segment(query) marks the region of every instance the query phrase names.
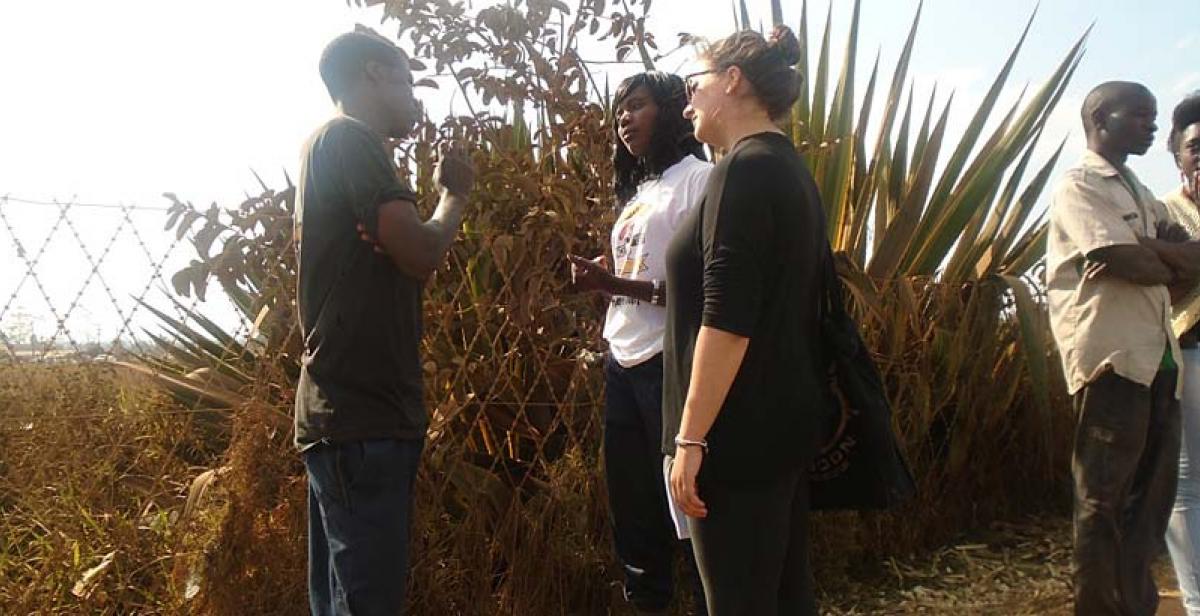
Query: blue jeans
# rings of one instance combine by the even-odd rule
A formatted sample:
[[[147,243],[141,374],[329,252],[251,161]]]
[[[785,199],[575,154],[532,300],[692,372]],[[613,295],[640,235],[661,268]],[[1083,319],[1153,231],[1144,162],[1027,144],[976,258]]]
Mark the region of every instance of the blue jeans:
[[[407,581],[409,532],[412,508],[412,491],[424,440],[381,439],[338,443],[319,443],[303,453],[309,484],[309,596],[311,613],[315,616],[384,615],[393,616],[404,612]]]
[[[1185,607],[1189,616],[1200,616],[1200,349],[1188,349],[1183,351],[1183,364],[1180,369],[1184,384],[1183,396],[1181,401],[1182,439],[1179,463],[1178,485],[1175,503],[1167,534],[1167,543],[1183,596]]]
[[[689,590],[695,598],[701,615],[705,614],[703,592],[689,546],[677,538],[669,513],[662,467],[662,354],[628,368],[620,366],[609,354],[605,361],[606,393],[605,398],[604,441],[605,473],[615,546],[624,576],[624,597],[640,611],[661,612],[668,608],[674,592],[673,567],[677,547],[683,547]]]

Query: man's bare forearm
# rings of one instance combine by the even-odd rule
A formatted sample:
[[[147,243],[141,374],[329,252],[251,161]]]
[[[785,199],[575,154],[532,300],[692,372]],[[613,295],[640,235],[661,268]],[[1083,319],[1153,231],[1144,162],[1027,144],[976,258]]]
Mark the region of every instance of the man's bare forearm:
[[[1109,275],[1134,284],[1145,286],[1170,285],[1176,278],[1172,269],[1163,262],[1152,248],[1139,244],[1122,244],[1102,248],[1088,255],[1088,259],[1104,264],[1104,275]]]
[[[428,252],[433,262],[430,267],[431,271],[439,265],[456,237],[466,211],[467,198],[453,194],[443,188],[439,203],[432,216],[424,225],[429,237]]]
[[[1167,288],[1169,292],[1172,305],[1178,305],[1197,285],[1197,280],[1183,280],[1174,283]]]
[[[444,191],[438,206],[433,215],[426,221],[421,221],[412,203],[399,201],[386,204],[381,208],[378,239],[374,239],[400,271],[419,280],[425,279],[442,263],[449,248],[457,235],[465,210],[466,200]]]
[[[452,148],[443,157],[434,171],[434,184],[440,188],[440,200],[432,216],[426,222],[420,219],[413,203],[407,200],[390,202],[382,205],[379,213],[378,238],[366,238],[379,244],[401,272],[421,280],[427,278],[443,261],[460,228],[468,201],[467,196],[474,186],[474,169],[465,154]]]
[[[1179,278],[1194,279],[1200,278],[1200,242],[1193,241],[1179,242],[1173,242],[1143,237],[1140,241],[1142,245],[1152,250],[1161,261],[1174,271]]]

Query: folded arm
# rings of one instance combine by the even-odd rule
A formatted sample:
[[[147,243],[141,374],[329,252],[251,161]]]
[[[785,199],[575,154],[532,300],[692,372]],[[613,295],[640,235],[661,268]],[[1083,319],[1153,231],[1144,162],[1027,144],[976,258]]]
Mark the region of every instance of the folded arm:
[[[1101,264],[1101,269],[1095,271],[1102,271],[1106,274],[1134,284],[1145,286],[1167,285],[1172,283],[1175,278],[1171,269],[1152,248],[1140,243],[1136,244],[1121,244],[1108,246],[1094,250],[1087,255],[1088,260]]]
[[[388,202],[380,206],[378,216],[378,245],[400,271],[416,279],[425,279],[437,268],[444,258],[460,227],[467,203],[467,199],[443,189],[439,205],[428,221],[421,221],[412,202],[400,200]]]
[[[474,169],[464,152],[454,148],[445,154],[435,170],[434,182],[440,189],[440,202],[429,220],[421,221],[412,202],[408,200],[392,200],[381,205],[378,210],[376,236],[365,235],[365,239],[375,243],[378,251],[384,253],[401,272],[420,280],[427,278],[443,260],[461,225],[468,201],[467,197],[474,184]]]
[[[1175,242],[1161,239],[1141,238],[1139,243],[1153,252],[1160,261],[1173,270],[1179,278],[1194,280],[1200,279],[1200,242],[1194,241]]]

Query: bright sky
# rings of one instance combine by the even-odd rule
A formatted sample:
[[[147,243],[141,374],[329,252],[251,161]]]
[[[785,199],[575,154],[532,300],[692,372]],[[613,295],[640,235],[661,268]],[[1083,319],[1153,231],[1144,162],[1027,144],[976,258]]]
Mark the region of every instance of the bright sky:
[[[0,2],[0,56],[5,93],[0,109],[0,196],[165,206],[160,194],[168,190],[202,205],[215,200],[230,207],[258,188],[249,170],[256,169],[271,186],[282,186],[284,168],[294,177],[300,144],[333,110],[316,71],[317,58],[327,40],[361,22],[393,35],[394,25],[379,25],[380,10],[352,8],[343,0],[209,0],[202,2],[147,0]],[[1195,0],[1159,0],[1133,3],[1126,0],[1044,0],[1009,87],[1011,96],[1026,82],[1039,86],[1088,24],[1095,23],[1084,60],[1045,138],[1047,147],[1070,134],[1062,165],[1076,160],[1082,151],[1077,109],[1089,87],[1108,79],[1126,79],[1144,82],[1159,98],[1160,132],[1151,154],[1130,164],[1156,193],[1173,189],[1178,177],[1164,146],[1171,108],[1185,94],[1200,87],[1200,30]],[[966,0],[927,0],[912,67],[920,99],[936,80],[940,98],[956,90],[949,136],[966,124],[1035,6],[1035,0],[983,3]],[[665,49],[673,45],[677,31],[719,37],[732,30],[732,9],[725,0],[655,0],[649,26]],[[883,57],[881,74],[888,78],[917,4],[915,0],[863,0],[860,61],[868,61],[879,48]],[[8,233],[0,229],[0,310],[21,276]],[[69,301],[88,267],[59,268],[66,256],[50,259],[59,288],[46,293]],[[13,217],[25,248],[38,244],[54,220]],[[851,2],[838,0],[834,16],[834,62],[842,55]],[[80,233],[101,248],[110,217],[80,224]],[[810,34],[816,43],[829,0],[810,3]],[[151,242],[163,240],[159,218],[155,213],[137,223]],[[754,20],[769,21],[769,0],[747,0]],[[26,286],[20,303],[36,313],[46,304]],[[785,19],[795,28],[800,22],[800,1],[785,1]],[[435,95],[429,111],[445,111],[445,95]],[[112,259],[116,265],[146,261],[134,255]],[[614,82],[637,67],[620,67],[611,75]],[[114,271],[107,276],[115,288],[123,275]],[[676,69],[674,57],[660,68]]]

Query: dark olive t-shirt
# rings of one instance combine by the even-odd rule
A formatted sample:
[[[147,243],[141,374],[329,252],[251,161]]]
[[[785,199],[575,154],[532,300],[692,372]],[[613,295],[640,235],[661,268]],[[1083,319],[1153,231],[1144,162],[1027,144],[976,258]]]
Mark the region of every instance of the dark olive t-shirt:
[[[298,305],[305,347],[295,404],[296,445],[302,448],[322,440],[339,441],[385,438],[423,438],[429,419],[423,404],[422,377],[418,354],[422,325],[421,282],[400,272],[389,259],[360,238],[355,225],[362,223],[377,238],[378,210],[381,204],[396,200],[415,201],[414,193],[398,179],[393,161],[384,146],[382,137],[362,122],[348,117],[337,117],[318,129],[306,144],[302,156],[296,217],[299,252]]]
[[[821,287],[821,262],[827,248],[824,214],[815,182],[788,137],[775,133],[763,133],[743,138],[712,170],[701,202],[689,212],[667,249],[667,323],[664,341],[663,453],[673,454],[691,376],[694,348],[702,325],[750,338],[748,349],[721,410],[706,437],[710,448],[701,468],[701,477],[740,482],[766,479],[809,463],[815,449],[817,421],[829,404],[820,377],[821,358],[818,309]]]

